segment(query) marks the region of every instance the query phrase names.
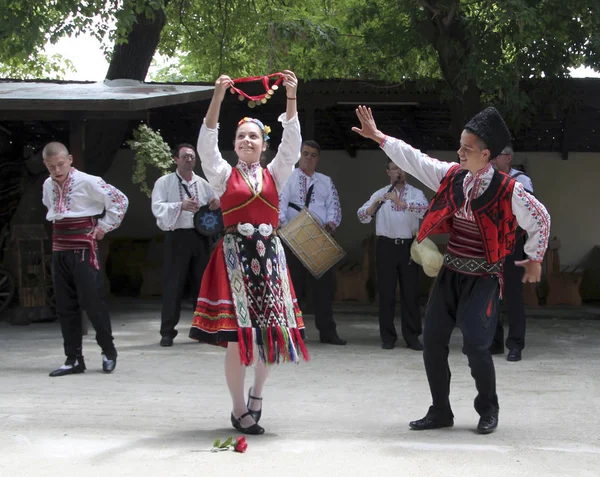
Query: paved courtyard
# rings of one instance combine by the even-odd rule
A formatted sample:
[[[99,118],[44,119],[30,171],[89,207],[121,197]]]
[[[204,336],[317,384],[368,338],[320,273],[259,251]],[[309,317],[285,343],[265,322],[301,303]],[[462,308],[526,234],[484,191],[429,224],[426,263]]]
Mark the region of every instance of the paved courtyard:
[[[85,337],[84,352],[88,369],[85,374],[50,379],[48,372],[64,362],[58,322],[39,323],[21,327],[0,323],[0,476],[70,477],[143,476],[195,477],[225,475],[296,476],[439,476],[598,477],[600,473],[600,321],[563,313],[557,318],[548,318],[547,313],[533,312],[528,324],[527,345],[522,363],[509,363],[502,357],[495,357],[501,410],[499,430],[485,437],[474,433],[478,418],[472,406],[475,391],[465,357],[461,353],[460,333],[455,331],[451,345],[452,401],[455,418],[455,428],[423,432],[409,431],[408,421],[422,417],[431,403],[420,353],[401,347],[388,351],[380,349],[376,316],[370,313],[350,314],[347,307],[337,317],[340,334],[350,342],[345,348],[319,344],[311,316],[307,317],[309,337],[307,344],[312,356],[310,363],[275,367],[265,390],[262,424],[267,434],[248,437],[248,453],[209,453],[213,439],[239,435],[229,424],[230,401],[223,375],[224,350],[194,342],[186,338],[192,309],[185,310],[173,348],[159,348],[160,301],[120,300],[113,302],[113,326],[120,359],[113,375],[102,374],[99,349],[93,340],[93,330]]]

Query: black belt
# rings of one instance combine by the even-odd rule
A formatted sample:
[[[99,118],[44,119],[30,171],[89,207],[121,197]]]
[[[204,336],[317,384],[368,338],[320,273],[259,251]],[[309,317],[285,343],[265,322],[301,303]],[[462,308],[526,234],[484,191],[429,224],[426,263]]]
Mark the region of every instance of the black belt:
[[[461,272],[478,275],[491,274],[498,274],[502,272],[502,262],[497,262],[490,265],[484,258],[474,258],[458,257],[447,252],[444,256],[444,265],[449,268],[456,271]]]
[[[55,229],[53,230],[53,234],[60,235],[77,235],[88,234],[92,232],[94,228],[87,228],[83,229],[73,229],[69,230],[65,229]]]
[[[396,245],[410,245],[414,241],[414,237],[412,238],[398,238],[394,239],[383,236],[378,236],[378,239],[384,240],[384,241],[392,243]]]

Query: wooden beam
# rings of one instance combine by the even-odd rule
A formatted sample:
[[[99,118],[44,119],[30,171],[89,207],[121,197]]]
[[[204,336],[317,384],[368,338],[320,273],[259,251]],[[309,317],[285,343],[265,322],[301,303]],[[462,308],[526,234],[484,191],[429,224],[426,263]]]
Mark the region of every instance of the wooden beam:
[[[356,157],[356,148],[352,146],[350,141],[346,134],[342,130],[331,114],[327,110],[323,110],[323,114],[331,126],[334,132],[337,136],[341,144],[343,144],[344,148],[352,158]]]
[[[50,111],[44,110],[38,111],[16,110],[0,110],[0,120],[9,121],[71,121],[88,119],[101,120],[105,120],[109,121],[122,119],[133,120],[142,120],[146,119],[146,111],[135,111],[131,112],[127,111],[118,112],[70,111]]]

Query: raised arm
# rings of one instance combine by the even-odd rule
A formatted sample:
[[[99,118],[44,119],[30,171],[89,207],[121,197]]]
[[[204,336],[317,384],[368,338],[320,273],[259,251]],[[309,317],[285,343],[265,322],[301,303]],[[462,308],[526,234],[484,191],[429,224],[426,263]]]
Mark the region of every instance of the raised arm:
[[[282,124],[284,129],[281,142],[275,157],[267,167],[271,173],[275,181],[278,191],[282,191],[287,180],[293,171],[295,165],[300,158],[300,154],[302,139],[297,112],[297,93],[298,81],[294,73],[289,70],[283,70],[283,84],[286,89],[286,110],[285,117],[281,114],[278,119]]]
[[[232,168],[230,164],[224,160],[218,148],[218,121],[222,102],[229,87],[233,86],[233,81],[229,76],[221,75],[216,81],[212,99],[198,137],[197,149],[201,162],[202,169],[208,181],[213,188],[216,194],[220,197],[225,191],[227,181],[231,173]]]
[[[378,130],[372,114],[371,109],[364,106],[359,106],[356,111],[357,116],[361,124],[361,128],[353,127],[352,130],[364,137],[376,141],[392,161],[398,165],[401,169],[415,177],[429,188],[435,191],[437,190],[443,178],[450,169],[457,165],[433,159],[399,139],[388,136]]]

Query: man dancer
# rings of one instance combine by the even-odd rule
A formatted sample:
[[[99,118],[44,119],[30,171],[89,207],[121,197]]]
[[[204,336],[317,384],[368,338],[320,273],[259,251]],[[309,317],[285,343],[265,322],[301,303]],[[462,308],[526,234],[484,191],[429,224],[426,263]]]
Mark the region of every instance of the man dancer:
[[[418,338],[422,330],[421,317],[419,305],[419,266],[411,260],[410,250],[414,235],[419,231],[419,221],[427,210],[429,203],[422,191],[406,183],[404,171],[388,158],[387,171],[391,186],[387,186],[376,191],[364,205],[357,211],[359,222],[369,224],[374,216],[376,220],[376,262],[379,303],[379,325],[383,349],[394,349],[398,334],[394,325],[394,317],[396,298],[396,286],[400,283],[400,296],[402,335],[408,348],[419,351],[424,349]]]
[[[220,201],[207,181],[194,173],[197,154],[193,146],[188,144],[181,144],[176,147],[173,159],[176,165],[176,171],[161,177],[156,181],[152,193],[152,211],[157,220],[158,227],[165,232],[163,276],[164,276],[162,310],[161,315],[160,346],[169,347],[173,345],[173,341],[178,332],[175,328],[180,318],[181,302],[186,282],[189,275],[192,300],[195,308],[203,274],[209,259],[211,243],[210,238],[201,235],[194,229],[194,215],[200,207],[208,204],[210,211],[220,208]]]
[[[52,377],[83,373],[86,368],[82,351],[82,335],[80,310],[85,310],[90,321],[96,332],[96,340],[102,351],[102,368],[105,373],[110,373],[116,368],[117,354],[113,341],[110,317],[104,298],[103,275],[99,267],[97,241],[102,239],[105,234],[120,226],[128,206],[128,199],[124,194],[98,177],[81,172],[72,167],[72,157],[63,143],[51,142],[45,146],[42,153],[43,161],[51,176],[43,184],[43,202],[48,210],[46,219],[53,222],[52,257],[52,272],[57,314],[60,322],[66,358],[65,364],[49,374]],[[103,212],[105,216],[96,220]]]
[[[519,228],[514,252],[505,259],[503,272],[505,281],[504,297],[507,301],[507,311],[508,333],[506,344],[508,350],[507,361],[516,362],[522,360],[522,354],[525,344],[526,318],[523,295],[524,289],[522,280],[523,274],[523,268],[515,265],[515,263],[524,259],[525,255],[524,247],[525,241],[525,234]],[[491,161],[495,169],[508,175],[522,184],[526,191],[533,195],[533,185],[531,179],[523,172],[512,168],[512,160],[514,156],[514,151],[510,143],[503,150],[496,158]],[[504,350],[504,330],[501,320],[499,319],[493,343],[491,349],[492,354],[502,354]]]
[[[281,227],[294,218],[303,207],[307,207],[309,211],[325,228],[332,235],[341,222],[341,210],[338,194],[331,178],[316,171],[320,156],[320,145],[314,141],[308,140],[302,143],[299,165],[294,171],[286,183],[280,195],[280,221]],[[320,335],[320,342],[328,344],[345,345],[346,341],[340,338],[337,333],[336,324],[333,317],[333,305],[334,283],[333,269],[329,269],[318,279],[314,278],[290,250],[286,248],[286,256],[293,284],[300,307],[304,311],[307,277],[310,281],[315,315],[315,323]]]
[[[472,118],[462,131],[458,153],[461,164],[447,163],[432,159],[400,140],[387,136],[377,129],[370,109],[360,105],[356,112],[362,128],[351,128],[356,132],[375,141],[397,165],[432,189],[437,191],[431,202],[418,236],[419,242],[434,233],[450,233],[444,265],[438,275],[427,307],[424,328],[424,362],[433,402],[425,417],[410,423],[411,429],[422,430],[453,426],[454,419],[449,400],[451,374],[448,363],[450,337],[455,324],[463,333],[463,346],[478,393],[474,403],[480,417],[476,432],[483,434],[491,433],[497,428],[499,409],[494,364],[489,350],[497,324],[503,261],[514,249],[518,224],[529,234],[525,247],[528,258],[515,264],[524,268],[523,282],[538,282],[541,277],[541,263],[548,243],[550,218],[545,208],[515,180],[494,170],[489,161],[500,153],[510,140],[510,134],[504,120],[495,108],[487,108]]]

